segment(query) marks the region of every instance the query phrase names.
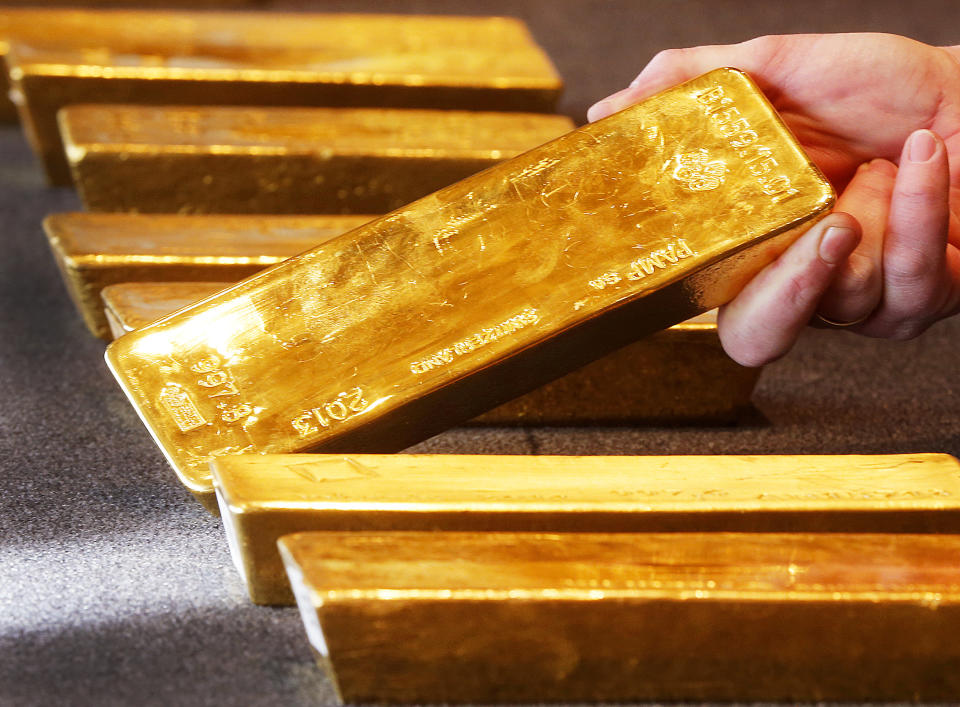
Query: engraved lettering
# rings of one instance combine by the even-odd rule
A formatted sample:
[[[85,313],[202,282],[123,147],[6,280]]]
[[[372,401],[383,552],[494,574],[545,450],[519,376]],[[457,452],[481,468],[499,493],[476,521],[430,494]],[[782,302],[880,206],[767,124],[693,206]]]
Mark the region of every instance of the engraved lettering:
[[[772,150],[757,143],[759,136],[752,128],[749,121],[724,93],[722,87],[717,86],[696,94],[696,99],[703,107],[705,113],[716,126],[719,133],[726,138],[729,145],[747,164],[749,171],[757,180],[762,192],[771,198],[772,203],[777,204],[800,192],[792,186],[789,176],[782,174],[770,174],[778,164],[772,156]]]
[[[222,362],[218,356],[211,354],[202,358],[194,364],[190,366],[190,370],[200,374],[211,372],[221,367]]]
[[[300,437],[308,437],[319,432],[321,428],[330,428],[334,423],[339,423],[365,411],[367,404],[360,387],[356,387],[348,391],[342,391],[332,398],[309,410],[303,412],[291,421],[291,425]]]
[[[217,370],[209,373],[205,376],[197,381],[198,385],[210,388],[219,386],[225,383],[228,379],[227,374],[221,370]]]
[[[464,339],[425,358],[410,364],[410,371],[415,374],[422,374],[439,367],[450,364],[458,357],[499,340],[539,321],[539,315],[536,309],[527,308],[516,315],[492,327],[486,328]]]
[[[181,432],[188,432],[199,427],[203,426],[207,423],[187,393],[179,385],[171,383],[166,385],[161,391],[159,398],[160,403],[168,412]]]

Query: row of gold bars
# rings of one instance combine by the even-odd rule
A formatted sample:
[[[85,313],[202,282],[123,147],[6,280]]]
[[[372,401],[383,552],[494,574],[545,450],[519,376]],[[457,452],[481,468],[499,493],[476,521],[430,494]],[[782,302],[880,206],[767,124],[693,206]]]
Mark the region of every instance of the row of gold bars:
[[[184,485],[223,520],[232,556],[255,603],[300,605],[310,645],[346,702],[441,702],[689,700],[908,700],[957,698],[960,686],[953,614],[960,606],[960,465],[949,456],[588,457],[419,455],[395,453],[456,424],[640,424],[665,421],[730,422],[747,406],[757,374],[723,357],[712,312],[833,205],[833,191],[750,79],[734,69],[713,71],[586,128],[554,114],[561,78],[520,21],[505,18],[116,11],[2,10],[0,34],[12,102],[52,184],[75,184],[89,213],[51,214],[44,225],[68,290],[94,335],[118,338],[106,352],[109,366]]]

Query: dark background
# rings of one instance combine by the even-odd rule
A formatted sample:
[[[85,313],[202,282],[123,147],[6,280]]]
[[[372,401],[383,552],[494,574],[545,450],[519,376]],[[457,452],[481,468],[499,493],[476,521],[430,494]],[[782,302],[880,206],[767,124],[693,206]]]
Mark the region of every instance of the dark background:
[[[72,191],[48,189],[17,127],[0,129],[0,704],[331,705],[334,695],[312,660],[296,610],[252,607],[231,563],[219,520],[206,513],[179,484],[102,363],[103,343],[90,338],[66,296],[39,226],[45,214],[79,207]],[[845,333],[810,331],[788,357],[766,369],[755,394],[756,416],[734,428],[454,430],[417,446],[417,451],[493,453],[622,454],[960,452],[955,350],[960,322],[943,322],[914,342],[895,343],[864,340]],[[568,83],[561,110],[581,122],[590,103],[626,85],[657,50],[677,46],[734,42],[765,33],[871,30],[895,32],[936,44],[960,43],[960,5],[954,0],[808,0],[801,2],[714,0],[396,2],[257,3],[246,7],[335,11],[344,10],[518,15],[526,20]]]

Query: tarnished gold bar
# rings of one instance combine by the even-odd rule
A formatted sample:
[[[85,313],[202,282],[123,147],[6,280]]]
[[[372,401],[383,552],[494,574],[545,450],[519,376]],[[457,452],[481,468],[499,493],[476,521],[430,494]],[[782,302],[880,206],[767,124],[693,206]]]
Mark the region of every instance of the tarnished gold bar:
[[[960,642],[960,535],[798,534],[731,534],[333,533],[287,535],[279,543],[311,644],[343,702],[478,703],[631,701],[760,702],[956,702],[960,697]]]
[[[726,355],[719,341],[715,311],[710,311],[640,340],[481,415],[467,424],[482,425],[610,425],[693,422],[718,424],[734,422],[751,407],[750,397],[762,369],[740,366]],[[142,327],[223,289],[223,283],[145,283],[120,283],[102,289],[104,312],[114,338]]]
[[[217,499],[235,564],[256,604],[286,604],[294,601],[275,546],[281,536],[304,531],[376,530],[519,531],[562,532],[716,531],[811,532],[960,532],[960,463],[950,455],[722,456],[625,456],[605,457],[418,455],[297,455],[228,455],[211,463]]]
[[[211,281],[232,283],[362,225],[374,216],[187,216],[169,215],[143,216],[115,214],[64,213],[49,215],[44,222],[44,229],[70,295],[91,332],[104,339],[110,339],[109,326],[105,318],[100,293],[105,286],[116,283],[146,281]]]
[[[249,213],[253,214],[384,213],[566,133],[575,126],[568,117],[542,114],[387,109],[76,106],[61,110],[60,121],[66,151],[81,199],[88,210],[154,213]]]
[[[107,362],[186,486],[199,494],[210,490],[209,460],[225,454],[306,451],[393,452],[492,408],[634,340],[725,302],[832,203],[832,189],[800,149],[764,98],[744,74],[729,69],[712,72],[449,187],[275,267],[174,316],[118,339],[108,347]]]
[[[57,111],[72,103],[129,103],[159,105],[367,106],[504,111],[552,111],[563,84],[545,52],[534,42],[523,22],[515,18],[354,14],[84,12],[51,19],[47,31],[24,32],[22,23],[10,33],[18,38],[6,55],[13,97],[28,135],[53,184],[71,183],[56,124]]]

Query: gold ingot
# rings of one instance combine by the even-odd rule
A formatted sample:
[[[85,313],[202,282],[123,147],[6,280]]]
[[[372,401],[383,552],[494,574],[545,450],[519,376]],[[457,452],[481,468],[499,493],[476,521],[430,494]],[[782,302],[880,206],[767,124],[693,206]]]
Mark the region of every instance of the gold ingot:
[[[107,362],[187,488],[202,494],[210,490],[209,460],[225,454],[313,451],[389,452],[399,450],[492,408],[634,340],[726,302],[833,203],[833,190],[796,143],[763,96],[743,73],[725,68],[705,75],[438,192],[275,267],[174,316],[118,339],[108,347]]]
[[[246,216],[185,216],[169,215],[143,216],[111,214],[65,213],[49,215],[44,222],[44,229],[70,295],[91,332],[103,339],[110,339],[110,329],[103,310],[100,291],[109,284],[144,281],[214,281],[224,283],[221,288],[362,225],[374,216],[282,216],[268,217]]]
[[[739,366],[722,349],[717,332],[716,311],[711,311],[642,339],[486,413],[467,424],[479,425],[612,425],[691,422],[706,423],[733,423],[751,407],[750,397],[762,369]],[[223,283],[164,283],[147,282],[114,284],[101,290],[104,312],[114,338],[142,327],[224,289]]]
[[[302,531],[403,530],[584,532],[664,531],[837,532],[957,532],[960,528],[960,463],[950,455],[724,456],[563,457],[549,456],[379,455],[295,455],[226,456],[211,463],[217,499],[234,561],[255,603],[288,604],[294,600],[275,545],[280,536]]]
[[[103,313],[109,326],[110,335],[115,339],[129,332],[145,326],[214,294],[227,287],[225,283],[213,282],[125,282],[104,287],[100,293],[103,304]]]
[[[249,213],[253,214],[384,213],[568,132],[574,125],[568,117],[542,114],[384,109],[264,108],[196,107],[74,106],[61,110],[60,121],[66,151],[81,199],[88,210],[154,213]]]
[[[247,13],[82,12],[66,11],[26,33],[23,21],[7,35],[17,38],[6,55],[14,104],[52,183],[69,184],[70,177],[57,130],[56,112],[67,105],[82,103],[129,103],[159,105],[359,106],[550,112],[554,107],[563,85],[548,57],[534,41],[523,22],[514,18],[353,14]]]
[[[960,696],[960,643],[960,535],[699,533],[659,534],[411,533],[328,533],[287,535],[279,543],[311,645],[343,702],[471,703],[688,701],[697,702],[956,702]]]

